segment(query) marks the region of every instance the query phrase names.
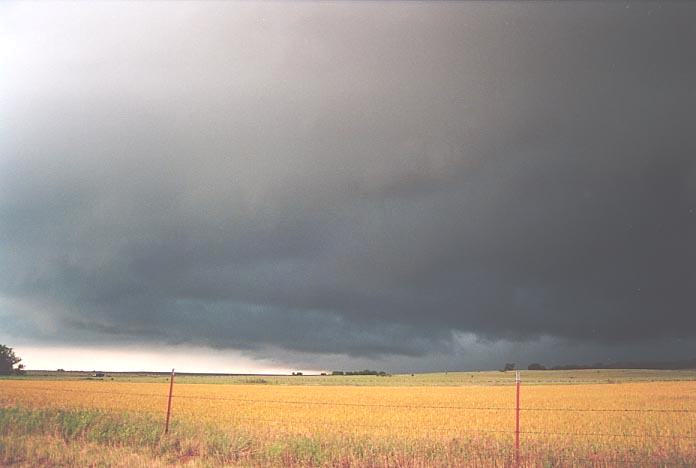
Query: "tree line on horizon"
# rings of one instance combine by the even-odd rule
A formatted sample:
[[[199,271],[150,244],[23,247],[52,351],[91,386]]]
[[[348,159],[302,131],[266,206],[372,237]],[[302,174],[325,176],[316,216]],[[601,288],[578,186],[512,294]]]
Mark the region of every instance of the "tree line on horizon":
[[[388,375],[385,371],[380,371],[365,369],[366,370],[354,371],[342,371],[338,370],[332,371],[331,375],[345,376],[362,375],[388,376]]]
[[[615,369],[642,369],[665,370],[681,370],[696,369],[696,358],[692,359],[672,361],[627,361],[611,363],[605,363],[599,362],[591,364],[571,364],[559,365],[548,367],[538,363],[533,363],[528,366],[527,370],[564,370]],[[511,364],[507,363],[504,370],[514,370],[514,363],[511,368],[507,367]]]

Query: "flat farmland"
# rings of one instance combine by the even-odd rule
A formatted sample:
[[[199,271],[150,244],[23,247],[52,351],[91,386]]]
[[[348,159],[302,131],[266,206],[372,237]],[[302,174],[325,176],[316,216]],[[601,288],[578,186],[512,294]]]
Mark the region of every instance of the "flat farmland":
[[[172,407],[173,428],[185,428],[193,448],[189,456],[151,451],[167,441],[161,436],[167,405],[168,384],[158,376],[130,377],[130,382],[121,376],[111,380],[39,380],[37,375],[30,379],[0,381],[0,402],[5,412],[20,409],[27,415],[55,418],[55,411],[92,415],[87,418],[117,417],[127,433],[131,425],[142,424],[158,434],[145,454],[163,462],[218,463],[234,465],[338,465],[361,466],[388,465],[410,466],[491,464],[502,466],[514,464],[515,411],[515,387],[510,374],[494,373],[500,381],[465,385],[466,379],[476,380],[461,374],[460,385],[374,385],[381,382],[407,381],[410,375],[388,378],[364,377],[371,385],[316,385],[314,377],[287,378],[280,384],[186,383],[196,379],[187,376],[175,383]],[[554,380],[589,381],[593,371],[578,371],[574,374],[548,372],[533,385],[535,372],[523,372],[520,411],[520,464],[559,466],[575,465],[604,466],[616,464],[678,465],[687,466],[696,464],[696,382],[687,371],[673,375],[679,380],[649,379],[650,372],[625,371],[622,380],[617,372],[605,383],[549,383]],[[227,449],[213,453],[205,439],[212,436],[231,441]],[[74,445],[89,440],[89,426],[75,433]],[[437,381],[435,373],[413,379]],[[12,437],[12,430],[4,427],[4,438]],[[456,373],[439,374],[443,382]],[[111,443],[110,448],[117,450],[120,443]],[[199,379],[210,383],[211,377]]]
[[[497,371],[473,371],[471,372],[449,372],[398,374],[386,376],[354,375],[308,375],[300,376],[278,375],[237,375],[215,374],[177,374],[177,383],[216,384],[288,385],[347,386],[431,386],[510,385],[514,378],[514,373]],[[589,369],[585,370],[541,371],[523,371],[524,385],[573,384],[616,383],[667,381],[696,381],[696,370],[655,370],[633,369]],[[89,372],[28,371],[24,377],[13,376],[12,379],[33,380],[107,380],[121,382],[161,383],[169,381],[169,373],[127,372],[109,372],[105,378],[93,378]]]

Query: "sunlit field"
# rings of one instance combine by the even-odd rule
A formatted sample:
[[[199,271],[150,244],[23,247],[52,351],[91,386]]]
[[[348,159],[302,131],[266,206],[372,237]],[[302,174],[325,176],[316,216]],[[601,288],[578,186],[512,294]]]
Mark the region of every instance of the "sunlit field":
[[[411,376],[363,378],[372,385],[316,385],[317,378],[302,377],[281,385],[210,383],[175,383],[172,410],[173,428],[186,428],[190,444],[198,438],[220,438],[229,441],[212,451],[204,439],[194,443],[189,455],[160,449],[168,440],[162,435],[167,404],[168,385],[162,377],[149,377],[160,382],[126,382],[115,380],[0,380],[0,404],[5,408],[28,410],[38,420],[37,411],[49,409],[44,418],[57,418],[51,410],[58,409],[87,414],[90,421],[117,416],[126,432],[135,425],[147,426],[154,435],[146,449],[153,460],[202,463],[298,465],[514,465],[515,389],[511,373],[498,373],[497,381],[487,386],[484,381],[466,385],[464,374],[459,374],[459,386],[427,385],[427,379],[437,381],[437,374],[415,377],[421,385],[375,385],[406,380]],[[522,384],[521,393],[519,465],[545,464],[550,466],[634,464],[690,466],[696,463],[696,382],[692,371],[673,374],[683,381],[630,381],[650,378],[650,374],[627,371],[620,380],[615,373],[613,383]],[[589,380],[591,371],[578,371],[574,374],[546,372],[543,378],[550,382],[563,379]],[[523,380],[540,383],[541,377],[523,372]],[[6,452],[12,428],[2,427]],[[80,430],[71,431],[71,444],[80,442]],[[90,427],[84,426],[85,443],[90,441]],[[454,378],[449,374],[439,374],[443,381]]]

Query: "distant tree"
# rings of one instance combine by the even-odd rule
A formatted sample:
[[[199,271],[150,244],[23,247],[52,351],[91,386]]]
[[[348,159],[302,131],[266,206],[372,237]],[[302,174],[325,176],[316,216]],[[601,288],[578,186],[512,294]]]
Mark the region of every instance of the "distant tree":
[[[9,375],[13,373],[22,374],[24,373],[24,364],[19,364],[15,369],[15,365],[21,362],[21,358],[20,358],[14,353],[13,349],[4,345],[0,345],[0,375]]]
[[[503,371],[510,371],[515,370],[516,366],[515,363],[506,363],[503,369]]]
[[[332,375],[336,375],[341,376],[345,375],[344,371],[334,371],[333,370]]]
[[[528,366],[528,370],[545,370],[547,369],[546,366],[542,365],[538,363],[533,363]]]

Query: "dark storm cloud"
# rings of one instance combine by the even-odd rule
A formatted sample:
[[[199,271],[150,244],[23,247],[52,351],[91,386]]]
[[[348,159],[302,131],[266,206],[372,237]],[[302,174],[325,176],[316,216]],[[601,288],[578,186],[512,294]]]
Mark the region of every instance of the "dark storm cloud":
[[[116,342],[154,340],[250,350],[273,346],[297,352],[361,355],[447,353],[462,332],[490,340],[527,340],[544,335],[579,343],[647,343],[695,336],[696,143],[694,110],[696,103],[695,8],[692,4],[510,3],[385,3],[184,4],[4,5],[3,36],[11,46],[2,57],[0,197],[0,290],[17,331],[34,322],[44,334],[79,343],[91,335]]]

